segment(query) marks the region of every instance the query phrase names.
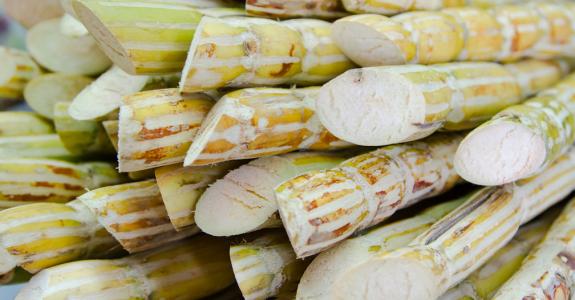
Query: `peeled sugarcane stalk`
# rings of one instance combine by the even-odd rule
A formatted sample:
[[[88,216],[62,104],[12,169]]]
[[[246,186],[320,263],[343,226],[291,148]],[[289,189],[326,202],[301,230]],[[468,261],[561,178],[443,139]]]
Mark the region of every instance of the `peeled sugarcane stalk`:
[[[213,98],[205,94],[180,94],[177,89],[164,89],[141,92],[124,98],[124,102],[120,109],[119,124],[119,139],[118,148],[119,168],[121,172],[137,171],[182,162],[191,143],[205,117],[214,104]]]
[[[143,75],[139,76],[127,74],[120,67],[114,66],[96,79],[93,83],[88,86],[74,98],[70,107],[69,112],[72,117],[79,120],[84,120],[100,118],[117,109],[121,106],[123,98],[140,91],[150,89],[158,89],[172,87],[176,87],[179,76],[174,75],[161,77],[159,76],[152,77]]]
[[[41,71],[39,67],[32,59],[28,53],[15,49],[0,46],[0,60],[2,63],[2,68],[0,68],[0,101],[9,100],[18,100],[23,98],[23,92],[26,85],[30,80],[40,75]]]
[[[357,232],[381,222],[399,210],[422,200],[442,193],[453,187],[460,180],[452,166],[453,154],[462,138],[459,134],[434,135],[423,141],[385,147],[350,159],[342,163],[338,167],[326,170],[309,172],[286,181],[275,189],[280,215],[293,247],[298,257],[306,257],[327,249]]]
[[[109,233],[130,253],[143,251],[164,245],[170,242],[183,239],[199,232],[198,227],[190,227],[177,232],[171,223],[163,203],[159,188],[154,180],[148,180],[139,182],[103,187],[89,192],[78,197],[90,210]]]
[[[166,1],[156,2],[144,0],[128,0],[124,1],[110,0],[100,1],[80,0],[73,3],[76,14],[80,21],[84,24],[103,50],[115,64],[129,74],[167,74],[181,71],[184,65],[187,52],[197,26],[201,18],[206,15],[223,16],[244,14],[243,10],[217,7],[200,9],[195,1]],[[218,1],[212,4],[217,5]]]
[[[245,8],[248,15],[272,18],[293,18],[304,17],[328,19],[336,19],[347,15],[343,8],[343,7],[339,0],[256,0],[247,0],[246,3]]]
[[[54,203],[40,203],[23,205],[0,211],[0,270],[0,274],[5,274],[13,271],[17,266],[33,274],[50,267],[63,263],[86,258],[104,257],[117,254],[121,248],[114,238],[99,224],[88,208],[77,199],[66,204]]]
[[[243,298],[247,300],[263,300],[271,298],[288,299],[294,299],[296,289],[300,278],[311,260],[298,260],[290,245],[289,240],[284,233],[278,230],[265,232],[262,236],[252,241],[246,242],[236,245],[230,246],[230,257],[232,266],[236,280],[242,293]]]
[[[183,167],[179,165],[174,165],[166,166],[155,169],[155,175],[165,208],[173,226],[179,231],[196,223],[195,217],[197,209],[196,206],[199,199],[206,189],[218,179],[222,178],[230,169],[234,168],[238,164],[231,162],[216,165],[195,167]],[[225,218],[231,217],[227,214]]]
[[[36,135],[49,134],[54,132],[54,127],[48,120],[33,112],[9,111],[2,111],[0,114],[0,137],[23,136],[31,136]]]
[[[534,175],[567,151],[575,141],[575,74],[572,74],[553,88],[546,90],[522,104],[509,107],[496,115],[490,120],[474,130],[466,137],[457,150],[455,157],[455,167],[458,173],[465,179],[470,182],[481,185],[498,185],[511,182]]]
[[[547,88],[559,81],[569,68],[564,61],[543,61],[529,60],[512,64],[502,65],[484,62],[478,63],[461,62],[428,66],[416,65],[374,67],[350,70],[322,87],[316,104],[318,117],[327,130],[340,139],[356,144],[369,146],[395,144],[418,139],[428,136],[440,129],[455,130],[469,129],[475,127],[505,108],[518,103],[534,92]]]
[[[0,209],[36,202],[51,202],[64,203],[72,200],[85,192],[85,190],[122,182],[123,178],[117,173],[113,165],[99,162],[91,163],[74,164],[56,160],[40,159],[4,159],[0,160]]]
[[[72,154],[63,144],[58,134],[40,134],[42,135],[20,136],[16,136],[0,137],[0,157],[5,159],[10,158],[38,158],[69,159],[75,159],[79,157]]]
[[[115,260],[91,260],[74,262],[50,268],[43,271],[34,276],[15,298],[17,300],[27,300],[31,299],[44,300],[87,299],[163,299],[167,300],[176,299],[199,299],[216,293],[233,284],[234,280],[230,264],[228,250],[229,244],[225,241],[206,236],[171,244],[161,248]]]
[[[25,27],[30,28],[43,21],[48,20],[62,16],[64,12],[59,0],[3,0],[3,7],[6,14]]]
[[[201,196],[195,209],[195,218],[198,226],[203,232],[215,236],[227,236],[243,234],[261,229],[282,226],[277,212],[278,208],[274,193],[274,188],[286,180],[309,171],[333,168],[345,160],[346,155],[315,152],[303,152],[260,158],[238,168],[232,171],[209,187]]]
[[[58,102],[69,102],[73,100],[75,96],[93,81],[91,78],[83,76],[63,74],[64,73],[53,73],[39,76],[29,82],[24,89],[24,97],[27,103],[34,111],[47,118],[54,119],[54,105]]]
[[[61,32],[60,19],[51,19],[53,20],[44,21],[31,28],[27,34],[26,41],[27,48],[34,59],[42,66],[54,72],[60,72],[68,74],[83,75],[96,75],[102,73],[111,66],[111,61],[100,49],[94,39],[91,35],[77,36],[67,35]]]
[[[465,199],[459,199],[437,205],[427,209],[413,217],[373,228],[361,235],[346,240],[339,245],[319,254],[309,265],[301,278],[297,291],[297,299],[305,299],[324,300],[333,299],[332,290],[342,276],[353,270],[354,267],[374,257],[379,253],[393,250],[407,245],[420,234],[429,228],[436,222],[463,203]]]
[[[180,83],[180,91],[185,92],[194,92],[225,87],[235,87],[289,84],[289,83],[311,85],[323,83],[353,67],[353,63],[337,48],[331,38],[331,24],[324,21],[308,19],[300,19],[281,22],[257,18],[227,18],[223,19],[204,17],[200,22],[190,48]]]
[[[319,90],[316,86],[302,89],[251,88],[235,91],[227,94],[217,102],[206,117],[187,152],[184,162],[184,166],[197,165],[205,165],[224,161],[262,157],[305,149],[316,150],[335,150],[349,147],[353,145],[338,140],[321,125],[315,113],[315,104]]]
[[[488,61],[500,60],[505,61],[518,59],[523,57],[546,58],[564,56],[572,56],[575,44],[572,40],[575,36],[575,5],[567,3],[537,3],[518,6],[506,6],[488,10],[476,8],[462,8],[446,9],[439,12],[415,12],[402,14],[391,18],[379,15],[356,15],[340,19],[333,24],[333,37],[335,42],[342,51],[355,62],[363,67],[412,63],[427,64],[448,62],[457,60]]]
[[[380,254],[358,266],[341,279],[333,290],[337,297],[343,299],[435,299],[468,276],[483,264],[508,242],[517,231],[520,225],[525,223],[569,194],[575,187],[575,149],[564,156],[542,173],[528,180],[516,184],[485,188],[476,193],[464,204],[435,224],[424,233],[419,236],[408,246],[393,251]]]
[[[66,102],[59,102],[55,104],[54,118],[54,122],[56,130],[60,139],[68,151],[75,155],[106,154],[110,154],[114,153],[114,149],[101,123],[96,121],[79,121],[71,117],[68,112],[70,104]]]
[[[575,268],[573,262],[575,251],[575,224],[572,216],[575,211],[575,201],[571,200],[557,219],[543,240],[527,257],[523,262],[520,269],[501,287],[492,299],[498,300],[511,299],[571,299],[574,294],[574,274]]]
[[[546,215],[544,219],[521,227],[518,232],[509,243],[499,250],[482,266],[457,285],[449,290],[438,299],[442,300],[474,300],[491,299],[501,286],[519,269],[524,258],[528,256],[530,250],[539,243],[547,231],[552,220]],[[507,298],[510,299],[521,299],[519,298]],[[555,214],[550,215],[555,217]]]

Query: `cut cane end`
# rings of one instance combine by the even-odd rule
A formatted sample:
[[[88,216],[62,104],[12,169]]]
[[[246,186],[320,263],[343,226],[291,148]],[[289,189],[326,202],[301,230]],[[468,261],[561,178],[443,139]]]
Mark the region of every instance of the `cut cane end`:
[[[129,74],[137,75],[138,73],[137,69],[130,58],[128,53],[121,43],[116,37],[100,19],[99,17],[94,14],[90,8],[86,6],[86,4],[81,1],[74,1],[73,6],[78,18],[86,28],[90,34],[94,36],[100,48],[110,59],[116,65]]]
[[[366,263],[355,268],[352,272],[348,272],[335,286],[333,293],[333,297],[337,299],[363,299],[367,300],[374,299],[403,299],[407,300],[436,299],[440,296],[436,288],[440,285],[437,277],[424,265],[410,259],[398,258],[387,258]]]
[[[331,81],[322,87],[317,102],[317,114],[322,124],[334,135],[343,140],[354,144],[366,146],[380,146],[408,141],[413,135],[423,130],[416,124],[425,124],[425,99],[423,93],[410,82],[394,72],[388,72],[376,67],[350,70]]]
[[[235,184],[232,180],[219,180],[213,185],[207,189],[198,202],[196,207],[195,220],[198,227],[204,232],[213,236],[232,236],[246,233],[254,231],[262,227],[275,212],[277,208],[273,205],[249,206],[245,204],[263,202],[255,194],[251,194]]]
[[[391,65],[401,65],[407,63],[404,54],[394,41],[381,32],[378,32],[375,28],[359,22],[348,21],[346,17],[335,22],[332,27],[332,37],[341,51],[348,57],[357,64],[364,67]]]
[[[546,147],[542,138],[526,127],[520,124],[511,122],[502,122],[477,129],[465,138],[457,150],[454,161],[455,168],[458,174],[467,181],[479,185],[489,186],[506,184],[532,175],[542,167],[546,158]]]

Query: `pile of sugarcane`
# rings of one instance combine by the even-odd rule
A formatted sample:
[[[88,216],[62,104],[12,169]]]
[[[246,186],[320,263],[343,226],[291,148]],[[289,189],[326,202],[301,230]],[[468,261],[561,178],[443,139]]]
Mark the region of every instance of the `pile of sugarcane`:
[[[575,188],[575,74],[575,25],[575,1],[446,0],[5,0],[5,11],[27,29],[27,51],[0,46],[0,152],[0,283],[19,281],[22,273],[33,275],[16,296],[16,300],[123,299],[382,299],[400,300],[455,299],[575,299],[575,199],[563,201]],[[32,111],[6,110],[22,99]]]

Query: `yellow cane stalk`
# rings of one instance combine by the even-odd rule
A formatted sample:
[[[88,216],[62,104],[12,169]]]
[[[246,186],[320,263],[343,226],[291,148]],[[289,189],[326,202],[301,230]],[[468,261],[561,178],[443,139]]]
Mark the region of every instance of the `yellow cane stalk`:
[[[121,248],[114,238],[99,224],[88,208],[76,199],[67,204],[51,203],[40,203],[24,205],[0,211],[0,270],[0,274],[4,274],[19,266],[30,273],[36,273],[46,268],[60,264],[80,259],[94,257],[104,257],[108,255],[118,253]]]
[[[575,230],[575,223],[572,217],[575,210],[575,201],[571,200],[557,219],[541,243],[532,251],[523,262],[520,269],[499,290],[492,299],[500,300],[507,299],[571,299],[575,293],[574,286]]]
[[[456,134],[435,136],[423,141],[385,147],[350,159],[342,163],[338,167],[326,170],[309,172],[286,181],[276,188],[276,197],[282,221],[298,257],[307,257],[329,248],[357,232],[381,222],[400,209],[448,190],[456,184],[459,178],[453,169],[452,156],[463,136]]]
[[[264,300],[272,297],[282,299],[293,299],[300,278],[311,260],[298,260],[295,255],[292,249],[288,239],[282,231],[269,231],[262,234],[262,236],[252,241],[239,244],[230,247],[230,256],[233,269],[236,280],[242,293],[243,298],[247,300]]]
[[[471,274],[463,281],[449,290],[438,299],[442,300],[454,300],[491,299],[498,290],[520,267],[522,262],[529,253],[545,235],[553,219],[546,215],[544,219],[521,227],[518,232],[509,243],[502,248],[482,266]],[[556,216],[556,214],[552,214],[549,216]]]
[[[363,67],[410,63],[427,64],[469,60],[474,61],[507,61],[527,57],[546,59],[554,57],[571,56],[575,46],[574,38],[575,6],[571,3],[545,3],[541,2],[512,6],[503,6],[488,10],[477,8],[457,8],[445,9],[439,12],[412,12],[398,15],[391,18],[375,14],[355,15],[340,19],[333,24],[333,39],[343,52],[355,62]]]
[[[198,299],[209,296],[223,290],[233,284],[234,280],[228,254],[229,244],[224,240],[219,240],[211,237],[203,236],[167,245],[161,248],[115,260],[88,260],[69,263],[47,269],[34,276],[28,284],[24,286],[15,299],[20,300],[36,299],[41,300],[92,299],[112,298],[122,299]]]
[[[288,1],[280,0],[247,0],[245,7],[248,15],[272,18],[291,18],[304,17],[326,19],[336,19],[347,15],[342,6],[339,0],[292,0]]]
[[[159,188],[154,180],[143,181],[100,188],[81,195],[78,199],[85,204],[109,233],[130,253],[143,251],[163,245],[173,241],[180,240],[199,232],[196,227],[190,227],[177,232],[171,223],[162,200]]]
[[[502,109],[518,103],[535,93],[556,83],[568,72],[569,66],[566,61],[558,60],[547,61],[528,60],[515,63],[502,65],[484,62],[464,62],[441,64],[427,66],[419,65],[384,66],[351,70],[324,85],[321,89],[316,103],[318,116],[322,124],[336,137],[355,144],[373,146],[393,144],[419,139],[430,135],[440,129],[451,130],[460,130],[473,128],[490,118]]]
[[[28,53],[15,49],[4,47],[0,47],[0,60],[2,63],[2,67],[0,70],[0,100],[17,100],[22,99],[25,85],[32,79],[40,75],[41,71],[39,67],[32,59]]]
[[[199,199],[206,189],[218,179],[222,178],[228,171],[236,166],[236,163],[223,163],[218,165],[195,167],[182,167],[178,165],[174,165],[162,167],[155,169],[155,177],[168,215],[173,226],[179,231],[195,224],[196,206]]]
[[[7,137],[28,136],[48,134],[54,133],[54,127],[48,120],[35,113],[31,112],[9,111],[0,112],[0,137]]]
[[[54,122],[56,130],[60,139],[68,151],[74,155],[85,156],[95,154],[110,154],[114,153],[114,149],[103,127],[100,122],[94,120],[80,121],[73,118],[69,113],[69,109],[70,104],[66,102],[58,102],[54,107]]]
[[[331,290],[341,277],[353,270],[354,267],[374,257],[379,253],[396,249],[407,245],[420,234],[429,228],[436,222],[464,202],[464,199],[458,199],[434,206],[413,217],[380,226],[376,226],[363,234],[346,240],[340,244],[319,254],[305,270],[297,290],[297,299],[306,299],[323,300],[332,299]]]
[[[575,187],[575,150],[572,150],[539,175],[516,184],[484,188],[472,196],[467,202],[438,222],[412,242],[409,246],[381,254],[359,266],[339,281],[333,292],[337,292],[339,297],[351,299],[358,297],[365,299],[435,299],[452,287],[462,281],[489,259],[515,235],[519,227],[568,195]]]
[[[335,45],[331,38],[331,23],[309,19],[300,19],[281,22],[266,19],[252,18],[220,18],[204,17],[200,22],[190,48],[180,83],[180,91],[185,92],[194,92],[225,87],[242,87],[286,84],[291,83],[311,85],[323,83],[355,66]]]
[[[164,74],[180,72],[183,67],[188,49],[201,18],[207,15],[221,16],[242,15],[244,10],[215,7],[201,9],[192,1],[184,1],[170,0],[166,1],[144,0],[110,0],[100,1],[80,0],[73,3],[74,9],[80,21],[84,24],[103,50],[115,64],[130,74]]]
[[[137,171],[182,162],[191,143],[205,117],[214,104],[213,98],[205,94],[180,94],[177,89],[164,89],[141,92],[124,98],[124,104],[120,107],[119,126],[119,140],[118,147],[119,167],[121,172]]]
[[[106,163],[91,163],[75,164],[56,160],[40,159],[0,159],[0,209],[37,202],[50,202],[63,203],[73,200],[87,190],[122,182],[123,178],[116,171],[113,165]]]
[[[464,139],[455,156],[455,167],[459,174],[469,182],[482,185],[500,185],[535,175],[567,151],[575,141],[575,74],[572,74],[552,88],[545,90],[535,97],[523,103],[509,107],[502,111],[473,131]]]
[[[333,168],[350,156],[343,154],[334,154],[318,152],[301,152],[260,158],[231,171],[227,175],[210,186],[201,196],[195,209],[195,217],[198,227],[205,233],[216,236],[227,236],[243,234],[261,229],[282,226],[277,212],[278,208],[274,193],[274,188],[286,180],[309,171]]]
[[[205,118],[186,155],[184,165],[206,165],[224,161],[262,157],[305,149],[316,150],[334,150],[352,146],[337,139],[321,125],[315,113],[315,104],[319,90],[316,86],[302,89],[253,88],[244,89],[229,93],[220,99]]]

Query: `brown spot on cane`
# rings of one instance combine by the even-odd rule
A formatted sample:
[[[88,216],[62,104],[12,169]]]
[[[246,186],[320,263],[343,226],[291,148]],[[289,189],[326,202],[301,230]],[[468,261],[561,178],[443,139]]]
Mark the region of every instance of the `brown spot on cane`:
[[[257,43],[255,40],[251,39],[252,40],[248,40],[243,43],[244,53],[244,54],[249,55],[257,52]]]
[[[47,187],[51,188],[55,187],[55,184],[49,182],[39,181],[40,182],[35,182],[34,181],[33,186],[38,187]]]
[[[274,77],[282,77],[286,75],[290,70],[293,65],[293,63],[282,63],[282,65],[281,69],[277,72],[270,72],[270,75]],[[295,50],[295,46],[293,43],[290,48],[289,55],[291,57],[295,56],[294,55]]]
[[[566,265],[572,270],[575,270],[575,255],[565,251],[562,251],[557,255],[562,262]]]
[[[60,175],[63,175],[75,178],[79,178],[78,174],[72,169],[71,168],[59,167],[51,166],[47,166],[51,171],[52,173]]]
[[[314,2],[308,2],[305,4],[305,8],[311,10],[315,9],[316,8],[318,3]]]
[[[212,43],[207,43],[209,44],[202,45],[198,47],[198,56],[211,58],[212,56],[213,58],[216,49],[216,45]]]
[[[420,180],[416,181],[413,187],[413,190],[411,191],[415,192],[419,191],[433,185],[433,183],[432,182],[428,182],[424,180]]]
[[[156,139],[176,134],[185,131],[199,127],[199,124],[185,125],[183,124],[178,126],[164,127],[154,129],[150,129],[144,128],[138,133],[138,138],[142,140],[147,140]]]

